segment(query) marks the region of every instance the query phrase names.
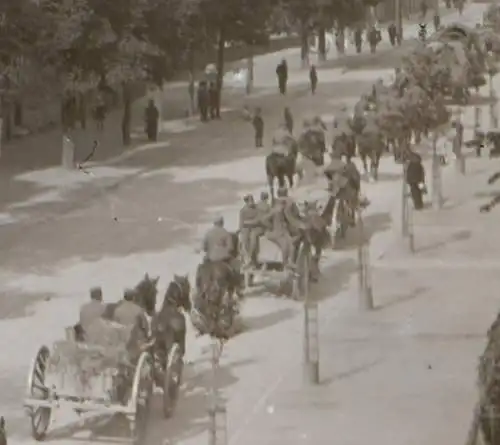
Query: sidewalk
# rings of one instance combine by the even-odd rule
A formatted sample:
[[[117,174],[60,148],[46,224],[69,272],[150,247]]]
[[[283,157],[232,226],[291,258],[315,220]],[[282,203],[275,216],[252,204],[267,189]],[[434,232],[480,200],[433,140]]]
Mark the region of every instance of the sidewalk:
[[[493,235],[498,228],[498,209],[487,215],[480,215],[478,209],[489,189],[485,184],[493,163],[489,159],[469,160],[467,177],[451,176],[447,184],[452,193],[442,212],[427,210],[415,215],[416,254],[409,254],[397,235],[394,241],[380,258],[375,258],[372,265],[375,311],[362,313],[358,310],[355,284],[330,302],[320,302],[320,350],[321,382],[318,387],[303,388],[299,363],[289,368],[244,428],[231,433],[231,445],[261,444],[266,445],[302,444],[329,445],[333,442],[344,445],[372,444],[377,445],[436,445],[464,443],[477,399],[476,383],[476,367],[484,346],[487,330],[500,308],[500,300],[497,290],[500,285],[500,238]]]
[[[123,147],[121,143],[121,124],[122,110],[114,110],[108,115],[104,133],[99,133],[95,130],[93,120],[89,117],[86,131],[76,130],[72,134],[76,147],[76,159],[83,159],[90,151],[93,139],[98,139],[101,143],[94,160],[103,161],[122,155],[124,151],[136,148],[145,142],[143,127],[143,113],[145,102],[143,98],[134,103],[132,115],[133,143],[132,147]],[[15,172],[42,168],[60,164],[61,155],[60,128],[49,132],[37,134],[16,140],[4,145],[0,162],[0,171]],[[259,96],[276,93],[275,67],[282,57],[290,58],[289,65],[292,72],[300,71],[299,48],[289,48],[277,52],[256,56],[254,64],[255,92],[253,96]],[[387,33],[383,31],[383,40],[379,46],[375,55],[369,54],[366,45],[362,54],[349,54],[345,57],[337,58],[334,50],[329,53],[330,60],[324,64],[324,68],[344,68],[353,69],[368,65],[386,67],[385,58],[393,51],[387,40]],[[185,119],[188,101],[187,82],[171,82],[165,86],[164,99],[162,106],[162,116],[165,121]],[[223,106],[227,109],[240,109],[247,99],[242,88],[228,88],[223,91]],[[164,122],[165,135],[178,131],[175,127],[183,126],[182,121],[170,124]],[[411,43],[416,32],[414,25],[406,27],[405,33],[410,39],[403,47]],[[244,61],[227,62],[226,69],[228,73],[234,66],[240,66]],[[443,17],[445,22],[458,15],[445,10]],[[412,24],[418,20],[414,17],[408,22]],[[470,14],[469,9],[478,5],[469,6],[466,16]],[[311,55],[311,63],[316,58]]]

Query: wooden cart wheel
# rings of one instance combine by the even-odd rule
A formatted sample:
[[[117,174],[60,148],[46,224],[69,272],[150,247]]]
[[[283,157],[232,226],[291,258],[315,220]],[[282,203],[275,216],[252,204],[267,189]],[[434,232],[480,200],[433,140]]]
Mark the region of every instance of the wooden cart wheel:
[[[311,263],[312,260],[310,247],[307,243],[302,243],[298,254],[297,263],[297,271],[298,277],[294,278],[293,289],[293,293],[292,297],[296,300],[299,300],[303,298],[308,294],[310,285]]]
[[[130,421],[130,429],[132,437],[132,441],[134,445],[144,445],[149,415],[151,398],[153,389],[153,360],[150,352],[142,352],[136,366],[133,381],[131,395],[129,403],[134,409],[134,414]]]
[[[175,409],[178,398],[180,386],[182,382],[182,376],[184,364],[183,359],[179,345],[174,342],[168,354],[163,383],[163,410],[165,418],[169,418],[172,416]]]
[[[36,400],[48,400],[50,391],[46,384],[46,374],[50,352],[48,347],[42,346],[37,353],[33,360],[30,372],[28,378],[27,393],[27,397]],[[50,425],[52,409],[47,407],[32,407],[29,412],[31,423],[32,435],[35,440],[40,441],[44,439]]]

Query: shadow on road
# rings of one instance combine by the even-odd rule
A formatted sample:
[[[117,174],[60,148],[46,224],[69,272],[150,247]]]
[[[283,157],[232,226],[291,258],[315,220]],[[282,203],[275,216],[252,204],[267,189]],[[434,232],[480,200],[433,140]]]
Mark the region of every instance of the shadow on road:
[[[382,310],[396,306],[413,300],[426,293],[430,288],[425,286],[419,286],[414,289],[406,294],[400,295],[390,296],[384,303],[376,305],[375,310]]]
[[[245,332],[254,332],[268,328],[273,326],[277,324],[290,319],[294,317],[297,311],[287,308],[289,309],[281,309],[267,314],[256,316],[245,316],[244,320],[245,328]]]
[[[368,241],[377,233],[390,229],[392,221],[390,213],[386,212],[381,213],[376,213],[368,215],[363,218],[364,222],[365,237]],[[336,244],[336,250],[349,250],[357,247],[359,243],[359,236],[358,227],[348,229],[346,236],[343,240],[339,240]]]

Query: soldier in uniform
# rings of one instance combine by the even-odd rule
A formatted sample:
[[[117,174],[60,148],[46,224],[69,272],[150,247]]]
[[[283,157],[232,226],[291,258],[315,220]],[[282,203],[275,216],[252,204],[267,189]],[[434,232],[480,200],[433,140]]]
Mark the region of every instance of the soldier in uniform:
[[[103,316],[106,306],[103,302],[102,289],[99,287],[95,287],[90,290],[90,301],[86,303],[80,308],[79,323],[75,328],[75,334],[78,340],[82,340],[85,335],[85,331],[97,320]]]
[[[294,258],[293,258],[295,243],[301,230],[305,229],[305,225],[301,219],[299,210],[293,199],[289,198],[286,188],[280,188],[277,193],[277,199],[267,219],[270,221],[272,229],[267,234],[268,239],[278,245],[282,252],[284,267],[295,270]]]
[[[216,263],[219,262],[225,263],[229,268],[231,272],[231,285],[233,285],[238,295],[240,294],[239,265],[233,253],[235,250],[233,235],[224,228],[224,220],[222,216],[215,218],[213,226],[206,234],[203,241],[203,250],[205,253],[205,261]]]
[[[117,306],[113,315],[113,321],[127,327],[131,328],[130,340],[128,347],[132,362],[139,357],[141,346],[145,344],[149,337],[149,323],[148,323],[145,310],[135,302],[136,292],[131,289],[126,289],[124,293],[123,299]]]
[[[260,225],[259,220],[259,212],[256,206],[252,195],[246,195],[244,198],[244,205],[240,211],[239,218],[239,228],[242,242],[248,258],[251,263],[256,264],[256,247],[257,242],[256,237],[256,229],[258,229]]]

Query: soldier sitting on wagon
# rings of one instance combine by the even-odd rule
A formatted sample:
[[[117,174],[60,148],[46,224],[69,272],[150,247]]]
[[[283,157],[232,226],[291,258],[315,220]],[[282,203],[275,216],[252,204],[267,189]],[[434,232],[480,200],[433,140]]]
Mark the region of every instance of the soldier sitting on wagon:
[[[277,198],[272,208],[270,213],[265,219],[270,222],[272,229],[267,234],[268,239],[278,245],[282,252],[283,258],[283,263],[284,267],[295,270],[294,256],[295,246],[300,234],[301,230],[305,229],[305,225],[301,219],[300,213],[296,204],[292,198],[288,197],[288,193],[286,188],[280,188],[277,193]]]
[[[135,302],[136,292],[131,289],[127,289],[124,293],[123,300],[119,303],[114,311],[113,317],[113,321],[122,325],[132,328],[130,347],[134,349],[133,353],[139,354],[141,346],[147,342],[149,337],[149,323],[148,323],[145,310]],[[135,348],[140,348],[136,352]]]
[[[90,301],[86,303],[80,308],[79,323],[74,326],[75,339],[78,341],[84,341],[85,333],[89,326],[90,326],[104,314],[106,306],[103,302],[102,289],[99,287],[90,288]]]

